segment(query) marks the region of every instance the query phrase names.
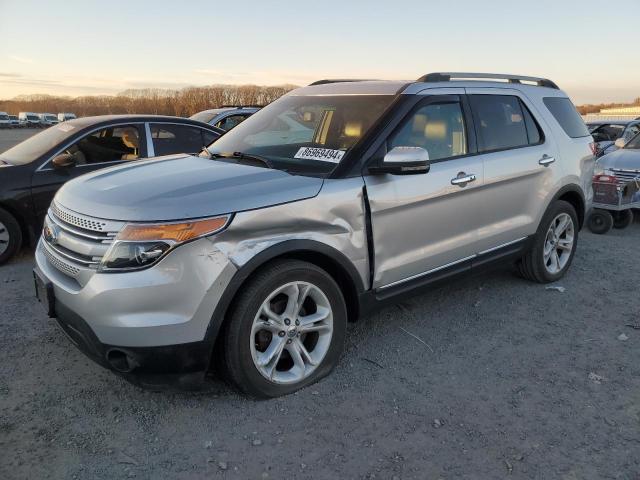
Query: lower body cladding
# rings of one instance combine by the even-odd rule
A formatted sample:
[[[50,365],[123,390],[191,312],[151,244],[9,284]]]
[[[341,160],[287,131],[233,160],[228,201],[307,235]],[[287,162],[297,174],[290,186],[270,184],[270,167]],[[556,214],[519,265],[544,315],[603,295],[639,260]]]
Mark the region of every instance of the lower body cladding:
[[[123,375],[129,380],[145,386],[194,383],[200,381],[209,368],[212,342],[208,340],[211,335],[212,315],[226,287],[238,269],[217,249],[210,239],[203,238],[177,248],[155,266],[145,270],[123,273],[93,273],[83,286],[58,270],[50,260],[46,244],[41,240],[36,250],[36,274],[48,285],[51,296],[48,300],[50,316],[55,316],[59,324],[74,344],[89,357],[101,365]]]

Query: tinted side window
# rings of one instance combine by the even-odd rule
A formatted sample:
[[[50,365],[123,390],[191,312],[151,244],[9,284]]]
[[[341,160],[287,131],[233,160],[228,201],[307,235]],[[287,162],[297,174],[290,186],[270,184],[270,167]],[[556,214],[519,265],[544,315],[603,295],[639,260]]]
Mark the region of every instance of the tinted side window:
[[[589,136],[589,132],[583,120],[570,100],[564,97],[544,97],[543,102],[558,122],[569,137],[576,138]]]
[[[460,103],[429,104],[419,108],[408,116],[390,138],[387,146],[388,150],[398,146],[424,147],[428,152],[431,160],[435,160],[467,154],[467,143],[463,112]]]
[[[109,162],[123,160],[135,160],[139,158],[139,145],[140,133],[137,127],[133,126],[119,126],[100,130],[84,137],[66,150],[67,153],[71,153],[74,157],[77,165]]]
[[[529,142],[524,114],[518,98],[514,96],[500,95],[471,95],[469,97],[475,121],[480,151],[492,151],[527,146]]]
[[[204,145],[204,142],[200,128],[183,125],[167,124],[151,124],[150,127],[152,140],[154,148],[154,152],[156,156],[167,155],[181,153],[197,153],[201,151]]]
[[[224,130],[227,131],[231,129],[236,126],[248,117],[245,115],[231,115],[216,123],[215,126]]]

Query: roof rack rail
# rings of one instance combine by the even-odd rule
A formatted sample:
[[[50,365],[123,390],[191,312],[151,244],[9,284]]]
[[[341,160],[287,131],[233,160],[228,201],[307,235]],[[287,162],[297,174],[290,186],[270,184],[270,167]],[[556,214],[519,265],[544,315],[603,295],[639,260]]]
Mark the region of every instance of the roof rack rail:
[[[356,82],[366,81],[370,81],[367,79],[321,79],[309,84],[309,86],[322,85],[334,83]]]
[[[455,72],[436,72],[427,74],[419,78],[416,82],[425,82],[429,83],[436,82],[445,82],[450,81],[453,79],[480,79],[505,80],[509,83],[518,84],[522,83],[522,81],[535,83],[538,86],[559,89],[559,87],[552,81],[545,78],[526,76],[505,74],[483,73]]]

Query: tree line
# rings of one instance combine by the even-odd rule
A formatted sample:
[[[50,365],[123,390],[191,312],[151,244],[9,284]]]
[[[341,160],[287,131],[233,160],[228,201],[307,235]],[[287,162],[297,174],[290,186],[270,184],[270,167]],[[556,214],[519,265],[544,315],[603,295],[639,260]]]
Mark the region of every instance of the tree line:
[[[101,95],[73,97],[45,95],[22,95],[9,100],[0,100],[0,110],[15,115],[24,111],[42,113],[72,112],[79,116],[115,114],[148,114],[171,115],[187,117],[203,110],[229,105],[250,105],[265,106],[296,87],[292,85],[272,86],[243,85],[239,86],[227,85],[215,85],[204,87],[189,87],[178,90],[154,89],[137,89],[127,90],[116,95]]]
[[[640,96],[633,101],[634,102],[628,103],[615,103],[589,104],[578,106],[577,109],[581,115],[586,115],[592,113],[599,113],[603,109],[610,108],[629,107],[636,106],[640,106]]]

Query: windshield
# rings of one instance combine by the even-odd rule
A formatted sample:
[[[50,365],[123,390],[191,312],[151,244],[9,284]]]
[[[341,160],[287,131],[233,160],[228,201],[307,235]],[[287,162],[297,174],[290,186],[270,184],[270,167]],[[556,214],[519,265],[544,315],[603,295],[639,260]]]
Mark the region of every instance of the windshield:
[[[191,119],[205,123],[209,123],[217,114],[218,116],[218,112],[211,112],[203,111],[205,112],[200,112],[193,115],[189,118]]]
[[[274,168],[297,174],[316,176],[324,176],[330,173],[355,144],[359,141],[388,107],[395,97],[390,95],[297,96],[288,94],[253,115],[208,147],[209,152],[214,155],[229,156],[237,156],[241,153],[247,156],[262,157]]]
[[[78,130],[71,125],[66,123],[53,126],[31,137],[8,150],[0,154],[0,160],[13,165],[22,165],[27,164],[35,160],[48,151],[56,146]]]
[[[36,115],[28,115],[25,117],[29,120],[39,120],[39,117]]]
[[[0,120],[8,120],[10,117],[8,115],[0,114]]]
[[[636,134],[624,147],[624,149],[640,149],[640,134]]]

